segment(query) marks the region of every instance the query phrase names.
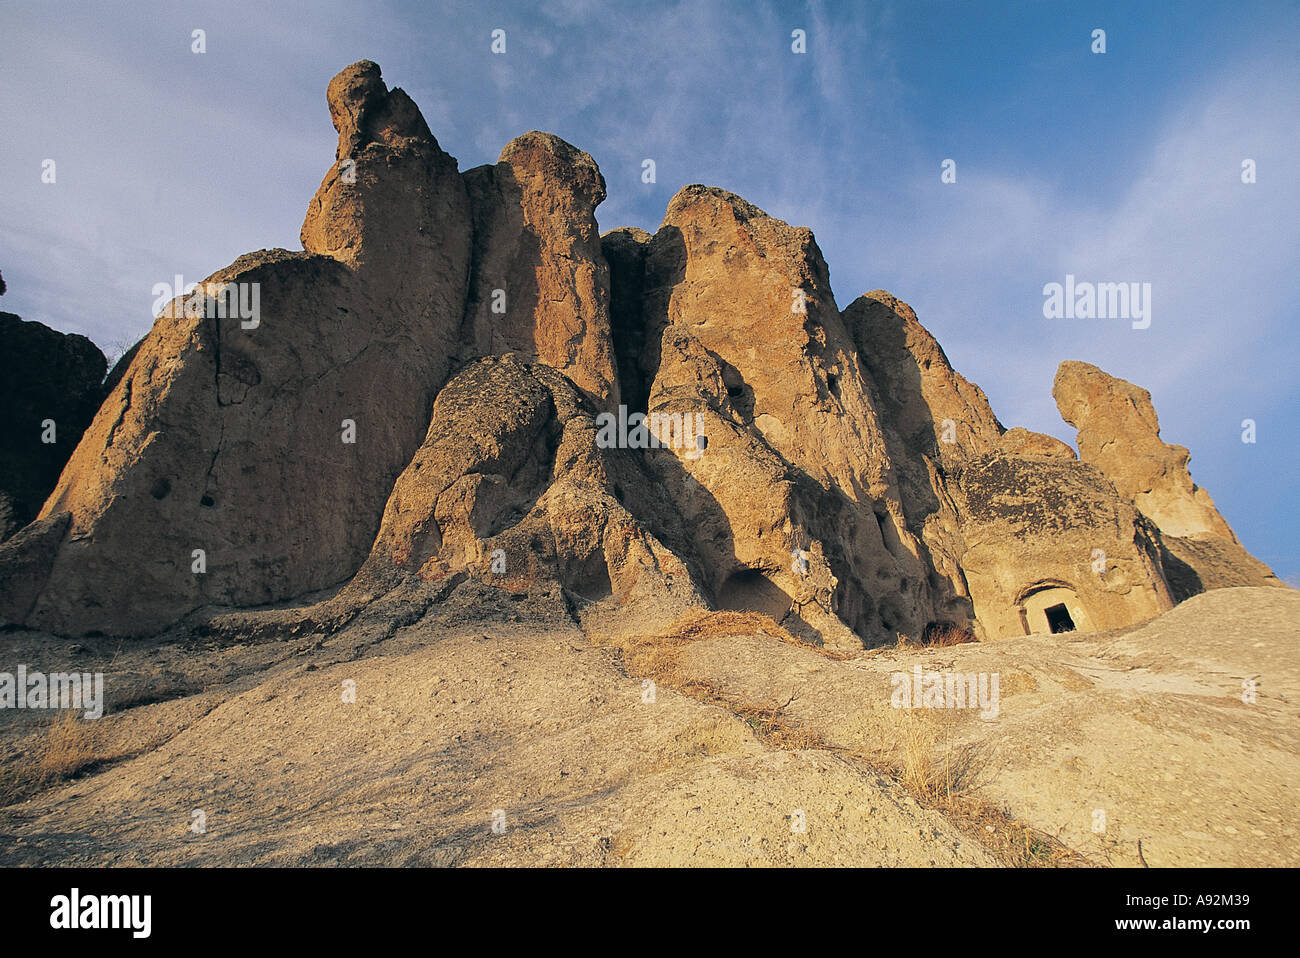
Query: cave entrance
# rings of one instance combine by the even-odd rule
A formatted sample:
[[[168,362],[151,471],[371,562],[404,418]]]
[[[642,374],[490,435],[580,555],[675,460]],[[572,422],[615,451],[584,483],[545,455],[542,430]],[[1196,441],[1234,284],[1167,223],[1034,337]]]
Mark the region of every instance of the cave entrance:
[[[1075,630],[1075,625],[1065,604],[1062,603],[1046,608],[1044,612],[1049,629],[1052,634],[1056,634]]]
[[[759,569],[744,568],[730,575],[718,590],[717,601],[719,609],[726,610],[759,612],[766,614],[780,623],[793,604],[790,596],[772,581]]]
[[[1041,581],[1020,592],[1016,602],[1018,617],[1024,634],[1055,634],[1074,631],[1088,632],[1095,628],[1088,610],[1073,587],[1064,581]]]

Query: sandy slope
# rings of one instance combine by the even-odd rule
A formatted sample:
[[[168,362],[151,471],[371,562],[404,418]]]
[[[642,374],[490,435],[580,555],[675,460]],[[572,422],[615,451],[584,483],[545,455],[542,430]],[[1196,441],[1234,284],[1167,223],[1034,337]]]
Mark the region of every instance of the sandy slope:
[[[451,632],[422,623],[402,631],[363,659],[326,664],[343,640],[275,664],[251,684],[248,678],[204,695],[209,712],[178,714],[184,700],[127,711],[172,711],[183,730],[154,750],[0,812],[0,863],[5,864],[783,864],[970,865],[991,862],[979,847],[934,813],[918,807],[903,789],[831,753],[775,751],[762,745],[744,722],[724,710],[664,689],[643,703],[641,682],[621,672],[611,651],[591,645],[576,628],[540,632],[515,625]],[[194,809],[206,811],[206,834],[189,830]],[[342,702],[343,680],[355,681],[356,703]],[[495,810],[504,811],[504,833],[490,828]]]
[[[651,703],[615,651],[554,617],[544,626],[430,615],[379,640],[356,625],[337,635],[233,647],[185,645],[69,648],[34,633],[10,633],[1,669],[101,662],[112,697],[96,730],[101,750],[137,753],[0,810],[0,864],[733,864],[994,865],[968,828],[916,803],[899,783],[872,770],[919,726],[933,737],[932,760],[970,758],[971,798],[1002,808],[1099,864],[1300,864],[1294,811],[1300,782],[1300,593],[1275,589],[1232,589],[1196,597],[1150,624],[1123,634],[1043,636],[917,652],[889,651],[842,661],[766,636],[722,636],[689,643],[678,667],[723,704],[705,704],[660,684]],[[983,720],[972,710],[898,710],[890,707],[890,675],[920,663],[926,670],[999,673],[999,716]],[[828,747],[785,751],[760,738],[727,704],[782,704],[788,722],[814,732]],[[32,711],[0,715],[6,763],[19,762],[36,747]],[[1242,679],[1258,681],[1257,702],[1241,702]],[[356,703],[342,702],[344,680],[355,682]],[[206,833],[189,828],[198,808],[206,814]],[[1093,832],[1097,808],[1106,811],[1106,832]],[[169,700],[126,707],[149,694]],[[505,830],[490,827],[499,808]]]

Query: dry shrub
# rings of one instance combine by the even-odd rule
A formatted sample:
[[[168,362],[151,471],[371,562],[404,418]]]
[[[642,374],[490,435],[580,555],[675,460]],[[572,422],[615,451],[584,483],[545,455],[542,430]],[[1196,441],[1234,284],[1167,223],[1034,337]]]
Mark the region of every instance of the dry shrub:
[[[60,713],[30,740],[30,745],[23,754],[9,759],[0,768],[0,805],[13,804],[42,789],[74,777],[110,757],[102,754],[88,722],[78,718],[75,710]]]
[[[979,642],[971,628],[949,623],[932,623],[926,626],[919,641],[910,640],[907,636],[900,634],[897,643],[897,649],[922,648],[946,648],[962,644]]]
[[[72,777],[97,761],[94,735],[85,721],[79,719],[74,711],[65,711],[51,723],[39,744],[37,767],[47,780],[56,780]]]
[[[935,723],[908,710],[902,737],[901,759],[897,761],[897,774],[900,781],[917,799],[939,807],[948,807],[955,799],[979,787],[981,775],[988,763],[986,754],[978,745],[971,743],[954,744],[950,736],[944,738],[941,749]]]
[[[761,740],[770,747],[786,750],[796,750],[825,748],[826,744],[820,734],[806,726],[795,726],[782,714],[785,707],[769,708],[723,699],[716,691],[714,696],[703,700],[722,705],[743,719]]]

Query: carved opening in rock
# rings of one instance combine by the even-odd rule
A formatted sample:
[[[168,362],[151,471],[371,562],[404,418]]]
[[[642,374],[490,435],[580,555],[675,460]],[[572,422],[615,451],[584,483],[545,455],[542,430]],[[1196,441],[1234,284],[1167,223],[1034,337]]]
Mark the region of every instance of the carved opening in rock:
[[[1075,625],[1064,603],[1046,608],[1045,615],[1051,633],[1055,634],[1075,630]]]
[[[906,550],[902,543],[898,530],[897,524],[892,514],[886,511],[873,511],[878,524],[883,544],[890,555],[896,560],[901,560],[905,558]]]
[[[829,391],[838,399],[840,395],[838,376],[834,374],[828,374],[826,378]]]
[[[157,500],[162,500],[171,492],[171,483],[166,477],[161,477],[156,479],[151,488],[151,495]]]
[[[743,568],[729,576],[717,593],[718,605],[721,610],[758,612],[766,614],[779,623],[794,604],[791,597],[764,574],[761,569]]]
[[[1092,627],[1090,618],[1075,589],[1067,583],[1058,581],[1037,583],[1023,591],[1017,603],[1022,626],[1026,634],[1051,634],[1075,630],[1090,631]]]
[[[723,383],[733,408],[746,420],[752,419],[754,399],[752,390],[748,388],[739,370],[727,363],[723,363],[721,371]]]
[[[598,551],[593,553],[584,560],[570,568],[567,577],[567,588],[578,597],[589,602],[598,602],[612,595],[613,588],[604,554]]]

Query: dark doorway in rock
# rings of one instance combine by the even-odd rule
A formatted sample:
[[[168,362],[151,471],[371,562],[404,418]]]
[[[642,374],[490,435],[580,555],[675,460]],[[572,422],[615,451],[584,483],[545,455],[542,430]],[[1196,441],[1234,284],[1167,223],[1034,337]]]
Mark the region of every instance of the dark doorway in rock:
[[[1044,612],[1051,634],[1074,631],[1076,627],[1065,604],[1059,604],[1045,609]]]
[[[732,574],[718,590],[717,601],[719,609],[726,610],[761,612],[780,623],[792,606],[791,597],[758,569],[744,568]]]

